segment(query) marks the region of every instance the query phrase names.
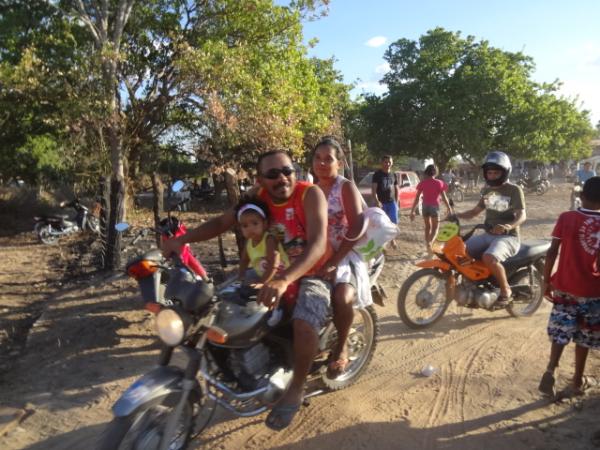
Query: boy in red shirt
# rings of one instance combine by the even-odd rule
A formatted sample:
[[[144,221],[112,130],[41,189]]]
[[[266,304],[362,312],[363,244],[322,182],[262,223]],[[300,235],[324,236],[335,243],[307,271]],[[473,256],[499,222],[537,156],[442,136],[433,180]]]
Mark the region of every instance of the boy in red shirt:
[[[553,396],[555,380],[554,374],[565,346],[572,340],[575,344],[575,370],[572,383],[559,393],[558,398],[564,398],[582,395],[592,380],[583,376],[589,348],[600,348],[600,275],[597,269],[600,265],[600,177],[596,176],[589,179],[585,182],[582,193],[582,207],[575,211],[567,211],[560,215],[552,234],[553,240],[547,255],[544,272],[544,289],[546,297],[554,304],[548,323],[548,333],[552,342],[549,362],[538,389],[546,395]],[[556,273],[551,273],[560,248],[560,256]]]

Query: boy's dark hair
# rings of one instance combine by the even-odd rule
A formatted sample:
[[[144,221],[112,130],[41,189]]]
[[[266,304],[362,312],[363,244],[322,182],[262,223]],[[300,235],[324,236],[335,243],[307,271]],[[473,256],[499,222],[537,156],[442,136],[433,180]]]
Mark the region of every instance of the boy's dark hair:
[[[600,205],[600,176],[595,176],[590,178],[585,182],[583,186],[582,195],[589,201],[596,204]]]
[[[424,171],[424,174],[431,177],[435,176],[437,173],[437,169],[435,165],[433,164],[431,164],[427,166]]]
[[[382,162],[387,159],[391,160],[392,161],[393,159],[391,155],[383,155],[381,158],[381,160]]]
[[[279,154],[282,154],[286,156],[293,162],[293,160],[290,154],[287,150],[283,149],[275,149],[263,153],[259,155],[256,165],[256,170],[258,175],[260,176],[261,174],[260,167],[263,160],[268,157]]]
[[[235,216],[237,221],[238,213],[242,207],[248,204],[252,204],[258,207],[262,210],[265,215],[265,220],[269,220],[270,215],[269,213],[269,209],[267,204],[261,200],[253,198],[247,196],[243,196],[235,208]]]

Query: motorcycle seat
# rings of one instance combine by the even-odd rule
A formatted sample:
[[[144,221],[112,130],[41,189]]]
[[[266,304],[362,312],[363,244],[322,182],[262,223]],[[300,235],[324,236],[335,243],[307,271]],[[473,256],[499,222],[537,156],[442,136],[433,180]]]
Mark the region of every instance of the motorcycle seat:
[[[57,221],[61,221],[67,219],[69,219],[70,216],[67,214],[53,214],[51,215],[44,215],[36,217],[36,220],[42,220]]]
[[[550,240],[537,239],[535,240],[529,240],[522,242],[518,253],[504,261],[504,265],[521,265],[528,261],[536,259],[546,254],[546,253],[550,247]]]

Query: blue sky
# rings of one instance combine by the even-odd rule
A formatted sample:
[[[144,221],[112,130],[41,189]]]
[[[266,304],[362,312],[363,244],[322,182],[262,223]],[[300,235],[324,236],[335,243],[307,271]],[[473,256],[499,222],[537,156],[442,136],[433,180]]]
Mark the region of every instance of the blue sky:
[[[400,38],[414,39],[439,25],[449,31],[461,31],[463,36],[472,35],[478,40],[485,39],[493,46],[508,51],[520,51],[534,58],[536,69],[533,78],[538,81],[552,81],[558,79],[564,83],[560,93],[570,97],[577,95],[584,108],[591,111],[591,118],[594,125],[600,120],[600,0],[490,0],[486,1],[454,0],[420,0],[415,1],[391,0],[331,0],[328,16],[313,22],[307,22],[304,29],[305,39],[318,38],[319,42],[309,54],[324,58],[335,56],[336,68],[342,72],[346,81],[358,85],[353,93],[368,92],[381,93],[386,88],[378,84],[385,70],[383,54],[390,43]]]

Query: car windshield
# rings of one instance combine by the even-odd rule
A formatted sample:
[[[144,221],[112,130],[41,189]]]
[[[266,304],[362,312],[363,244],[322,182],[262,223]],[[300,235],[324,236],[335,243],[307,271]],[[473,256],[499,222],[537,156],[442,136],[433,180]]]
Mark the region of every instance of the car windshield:
[[[373,172],[369,172],[359,183],[359,186],[371,186],[372,182]]]

